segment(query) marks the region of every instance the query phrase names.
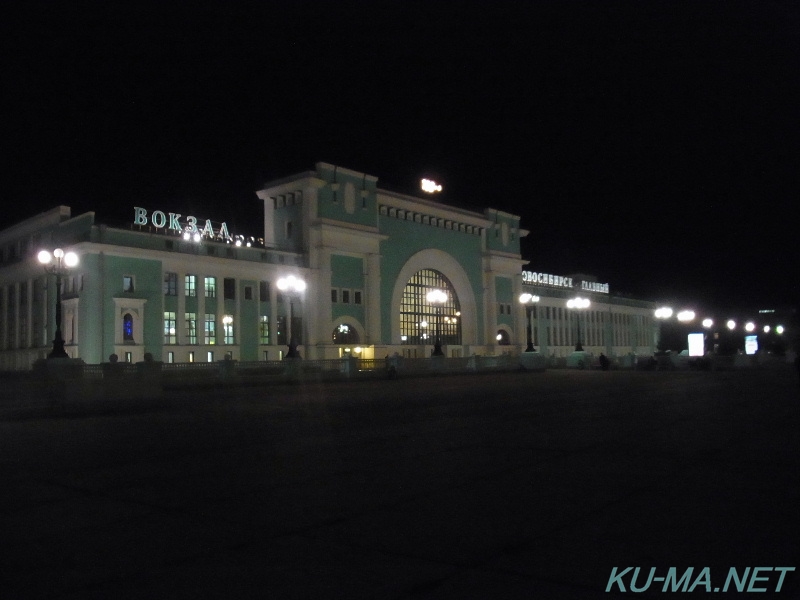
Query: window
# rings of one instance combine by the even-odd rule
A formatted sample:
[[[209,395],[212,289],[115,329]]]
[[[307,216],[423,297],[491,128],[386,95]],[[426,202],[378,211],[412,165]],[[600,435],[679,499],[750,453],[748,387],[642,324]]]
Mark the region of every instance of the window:
[[[268,281],[259,281],[259,297],[260,301],[265,302],[270,300],[270,289]]]
[[[214,355],[213,351],[208,351],[207,354],[207,362],[209,363],[213,363],[214,361]]]
[[[185,276],[185,295],[188,297],[196,297],[196,275],[189,274]]]
[[[332,289],[331,292],[331,299],[332,303],[337,303],[338,301],[338,290],[336,289]]]
[[[163,292],[165,296],[177,296],[177,273],[171,272],[165,272],[164,275],[163,288]]]
[[[287,221],[285,225],[285,233],[286,233],[285,237],[289,240],[292,236],[292,223],[291,221]]]
[[[362,292],[360,291],[354,291],[354,304],[359,305],[363,304],[362,303]]]
[[[348,290],[343,290],[342,289],[341,294],[342,303],[346,304],[350,302],[350,291]]]
[[[205,314],[204,331],[204,343],[210,345],[216,344],[216,318],[214,314]]]
[[[216,298],[216,277],[205,277],[205,297],[210,298]]]
[[[168,353],[168,358],[167,362],[171,364],[172,363],[174,363],[174,353],[175,352],[171,351],[169,352]]]
[[[245,286],[244,288],[244,292],[245,300],[252,300],[253,298],[253,290],[252,286]]]
[[[268,345],[270,343],[269,318],[267,315],[261,315],[259,323],[259,336],[260,344],[264,345]]]
[[[412,276],[404,288],[400,310],[400,327],[401,343],[410,345],[433,344],[437,333],[443,345],[461,345],[461,318],[460,305],[453,286],[443,274],[431,269],[423,269]],[[443,304],[434,305],[427,300],[427,293],[435,289],[446,292],[447,298]]]
[[[235,344],[234,331],[233,318],[229,315],[225,315],[223,318],[223,332],[224,344]]]
[[[188,362],[192,363],[195,362],[195,353],[194,351],[190,351],[188,354]]]
[[[127,313],[123,316],[123,341],[134,341],[133,332],[133,319],[131,314]]]
[[[344,323],[337,326],[334,330],[332,336],[332,340],[334,344],[339,344],[350,345],[359,343],[359,335],[355,328],[345,323]]]
[[[187,340],[189,344],[197,344],[197,320],[196,313],[190,312],[185,313],[186,334]]]
[[[176,333],[176,313],[172,311],[164,311],[164,344],[177,344]]]
[[[125,275],[127,276],[123,276],[123,292],[128,293],[134,293],[134,278],[131,276]]]
[[[224,299],[229,300],[235,300],[235,279],[231,278],[224,278],[223,282],[224,286]]]

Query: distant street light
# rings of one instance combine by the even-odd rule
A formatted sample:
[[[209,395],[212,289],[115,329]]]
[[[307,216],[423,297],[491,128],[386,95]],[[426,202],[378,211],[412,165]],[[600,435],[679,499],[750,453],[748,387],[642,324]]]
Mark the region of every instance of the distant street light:
[[[673,314],[673,309],[666,307],[662,307],[655,310],[655,317],[659,319],[666,319],[670,318]]]
[[[683,310],[677,314],[677,319],[682,322],[689,322],[695,319],[695,315],[694,311],[688,310]]]
[[[726,324],[727,328],[732,331],[733,330],[736,328],[736,322],[732,319],[730,320],[728,320]]]
[[[590,300],[585,298],[578,297],[568,300],[567,305],[568,308],[576,310],[575,314],[577,323],[577,340],[576,342],[575,351],[583,351],[583,347],[581,342],[580,325],[580,320],[579,311],[586,309],[590,306]]]
[[[519,298],[519,302],[525,305],[526,312],[527,334],[527,343],[526,352],[534,352],[532,319],[534,304],[540,302],[540,297],[529,293],[522,293]]]
[[[702,321],[702,323],[703,327],[707,328],[707,329],[712,327],[714,323],[712,319],[708,318],[707,318]]]
[[[54,337],[52,350],[47,358],[70,358],[64,349],[65,342],[62,335],[61,328],[62,307],[61,304],[61,279],[69,270],[77,265],[79,261],[77,254],[73,252],[65,252],[60,248],[56,248],[52,254],[47,250],[43,250],[38,253],[37,257],[39,261],[44,267],[46,272],[56,275],[56,305],[55,320],[56,328]]]

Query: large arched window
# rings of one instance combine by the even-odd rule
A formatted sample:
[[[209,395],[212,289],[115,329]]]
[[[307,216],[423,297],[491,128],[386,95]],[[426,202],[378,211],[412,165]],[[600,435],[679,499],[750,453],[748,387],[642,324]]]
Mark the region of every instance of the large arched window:
[[[359,336],[357,330],[353,326],[343,323],[335,328],[332,335],[333,344],[339,344],[352,345],[360,342]]]
[[[431,269],[424,269],[419,271],[409,280],[404,289],[400,311],[400,322],[401,344],[426,344],[433,345],[438,337],[443,345],[461,345],[461,313],[458,298],[452,285],[442,273]],[[440,304],[434,304],[428,301],[427,293],[437,289],[446,293],[446,300]]]

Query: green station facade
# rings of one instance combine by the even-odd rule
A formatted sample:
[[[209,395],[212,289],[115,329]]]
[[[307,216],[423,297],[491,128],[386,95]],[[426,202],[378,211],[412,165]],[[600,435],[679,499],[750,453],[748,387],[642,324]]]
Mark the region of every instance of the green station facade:
[[[351,355],[374,359],[386,356],[425,357],[438,345],[446,357],[523,353],[532,341],[536,351],[551,356],[566,357],[579,341],[587,351],[608,356],[650,356],[655,351],[656,333],[652,302],[613,296],[609,285],[589,276],[564,276],[526,270],[533,261],[520,255],[520,238],[537,233],[522,229],[519,216],[491,208],[477,212],[379,188],[377,177],[320,162],[314,169],[272,182],[256,193],[263,206],[263,224],[254,224],[252,237],[230,230],[223,215],[183,215],[179,207],[131,206],[128,226],[113,227],[97,221],[93,212],[73,216],[69,207],[59,206],[0,231],[0,369],[26,369],[51,351],[56,325],[57,281],[60,285],[61,329],[67,354],[91,364],[105,362],[114,354],[122,361],[139,362],[147,353],[164,362],[269,361],[283,359],[291,345],[306,359],[328,359]],[[45,269],[36,258],[41,249],[75,251],[80,263],[58,274]],[[587,309],[570,309],[566,303],[577,295],[591,300]],[[433,290],[442,291],[437,302],[427,295]]]

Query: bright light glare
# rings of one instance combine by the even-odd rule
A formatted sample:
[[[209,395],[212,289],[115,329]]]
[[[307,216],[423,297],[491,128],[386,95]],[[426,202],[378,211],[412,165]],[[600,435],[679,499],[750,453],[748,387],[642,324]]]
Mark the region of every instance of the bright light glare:
[[[63,260],[65,265],[70,268],[75,266],[79,263],[78,255],[74,252],[67,252],[64,256]]]
[[[751,332],[755,330],[755,324],[752,322],[747,322],[745,325],[745,327],[746,331]]]
[[[707,318],[703,320],[702,325],[706,328],[711,328],[713,325],[713,320],[709,318]]]
[[[669,318],[673,315],[673,310],[668,307],[661,307],[655,311],[656,318],[665,319]]]
[[[427,193],[442,192],[442,185],[436,183],[435,181],[427,179],[421,179],[421,189]]]
[[[426,295],[427,301],[432,304],[442,304],[447,301],[448,296],[447,293],[439,289],[434,289],[429,291]]]
[[[771,329],[769,325],[765,325],[763,329],[764,333],[769,333]]]
[[[49,251],[43,250],[38,253],[37,257],[39,262],[43,264],[48,264],[52,261],[52,256]]]
[[[682,322],[687,322],[692,321],[695,317],[695,313],[690,310],[683,310],[677,314],[677,319]]]
[[[64,252],[62,249],[58,248],[56,248],[53,253],[53,255],[57,258],[61,258],[64,256]]]
[[[303,292],[307,288],[305,281],[294,276],[293,274],[287,277],[279,279],[276,284],[279,290],[286,291]]]
[[[735,329],[736,325],[736,322],[733,320],[728,320],[726,324],[726,325],[730,331],[731,330]]]
[[[525,304],[531,302],[539,302],[540,298],[539,296],[528,293],[522,293],[519,297],[519,302]]]
[[[576,298],[568,300],[567,307],[573,309],[579,309],[588,308],[590,305],[590,300],[584,298],[576,297]]]
[[[782,325],[778,325],[776,328],[776,333],[781,334],[783,334],[785,330],[783,326]]]

